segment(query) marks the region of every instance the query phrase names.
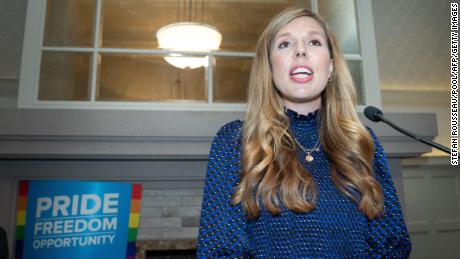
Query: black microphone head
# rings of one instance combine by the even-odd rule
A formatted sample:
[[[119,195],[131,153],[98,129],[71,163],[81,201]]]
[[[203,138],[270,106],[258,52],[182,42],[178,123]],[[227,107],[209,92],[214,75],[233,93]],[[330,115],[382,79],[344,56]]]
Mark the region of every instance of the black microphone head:
[[[374,122],[379,122],[382,120],[381,117],[383,114],[381,110],[373,106],[368,106],[364,109],[364,113],[366,117],[370,120]]]

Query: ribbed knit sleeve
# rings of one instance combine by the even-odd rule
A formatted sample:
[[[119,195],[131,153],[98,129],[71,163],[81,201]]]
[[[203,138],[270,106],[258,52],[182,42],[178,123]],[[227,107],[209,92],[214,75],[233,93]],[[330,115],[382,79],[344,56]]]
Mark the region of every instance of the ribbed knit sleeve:
[[[240,142],[239,137],[241,129],[241,121],[234,121],[227,124],[219,130],[213,141],[210,151],[205,182],[199,232],[197,254],[198,258],[243,258],[246,244],[245,231],[245,215],[240,205],[234,206],[230,204],[236,186],[239,180],[240,166]]]
[[[368,129],[374,141],[375,155],[373,161],[373,166],[376,178],[383,188],[384,200],[384,214],[380,217],[370,221],[368,226],[370,227],[368,240],[370,247],[370,257],[375,258],[408,258],[411,250],[411,243],[404,220],[402,211],[394,184],[392,180],[388,163],[384,149],[372,129]]]

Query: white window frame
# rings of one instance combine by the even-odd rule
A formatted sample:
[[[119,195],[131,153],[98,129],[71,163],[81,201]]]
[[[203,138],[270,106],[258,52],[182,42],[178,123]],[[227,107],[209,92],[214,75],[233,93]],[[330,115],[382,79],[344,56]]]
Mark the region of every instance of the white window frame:
[[[214,51],[212,52],[191,52],[159,50],[108,48],[100,48],[98,40],[102,0],[96,0],[96,15],[93,46],[89,48],[59,47],[42,47],[46,9],[46,0],[29,0],[28,2],[21,68],[18,97],[18,108],[75,109],[142,110],[177,110],[188,111],[192,110],[225,111],[244,111],[246,104],[236,103],[213,103],[213,70],[212,57],[255,57],[253,52]],[[132,54],[163,55],[172,53],[202,55],[209,56],[209,64],[206,70],[207,93],[208,97],[207,102],[199,103],[157,102],[109,101],[96,101],[96,81],[97,57],[98,53],[115,53]],[[46,101],[38,100],[38,91],[40,71],[41,55],[43,51],[82,52],[91,53],[90,84],[90,101]],[[361,55],[355,54],[345,54],[346,61],[361,61],[362,71],[363,102],[367,105],[381,106],[379,83],[377,55],[376,49],[371,0],[355,0],[357,24],[361,49]],[[318,0],[311,0],[311,10],[318,13]],[[363,106],[359,105],[357,110],[362,112]]]

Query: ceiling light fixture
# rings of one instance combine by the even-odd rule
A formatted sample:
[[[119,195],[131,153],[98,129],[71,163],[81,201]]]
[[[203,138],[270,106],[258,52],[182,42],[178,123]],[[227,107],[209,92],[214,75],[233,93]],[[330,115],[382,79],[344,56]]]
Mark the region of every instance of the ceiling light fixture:
[[[210,25],[202,23],[191,22],[192,1],[190,0],[189,3],[189,22],[180,22],[169,24],[160,28],[156,33],[156,35],[159,45],[159,47],[167,50],[178,51],[207,52],[218,49],[222,40],[222,36],[216,28]],[[203,66],[207,67],[208,63],[208,56],[202,57],[191,57],[180,54],[171,54],[164,59],[171,65],[180,68],[189,68],[193,69]]]

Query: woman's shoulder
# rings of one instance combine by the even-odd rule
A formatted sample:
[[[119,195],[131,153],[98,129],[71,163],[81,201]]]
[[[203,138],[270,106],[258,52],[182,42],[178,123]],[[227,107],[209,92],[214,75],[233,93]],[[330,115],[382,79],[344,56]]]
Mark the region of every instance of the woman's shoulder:
[[[374,155],[378,157],[385,155],[386,155],[382,145],[377,135],[374,130],[370,127],[366,125],[364,125],[364,126],[367,130],[371,136],[372,139],[374,143]]]
[[[377,168],[377,175],[384,178],[384,179],[389,178],[391,179],[391,174],[389,168],[389,164],[388,162],[386,153],[375,132],[371,127],[365,125],[366,130],[367,129],[371,136],[373,140],[374,144],[374,148],[373,165],[376,170]]]
[[[364,126],[369,133],[374,143],[374,151],[376,155],[382,155],[378,153],[384,153],[384,151],[381,143],[380,142],[379,138],[375,132],[372,128],[366,125],[364,125]]]
[[[238,120],[231,121],[222,126],[217,133],[215,138],[224,138],[228,140],[234,140],[238,139],[241,135],[243,126],[243,122],[241,120],[237,119]]]
[[[378,140],[377,136],[375,132],[370,126],[366,125],[364,125],[364,126],[371,136],[374,141],[378,141]]]
[[[216,163],[221,165],[221,162],[216,162],[224,158],[228,161],[238,161],[239,152],[241,145],[241,141],[242,121],[237,120],[224,124],[226,125],[222,126],[215,136],[210,148],[209,159],[210,157],[210,165],[214,165]]]

